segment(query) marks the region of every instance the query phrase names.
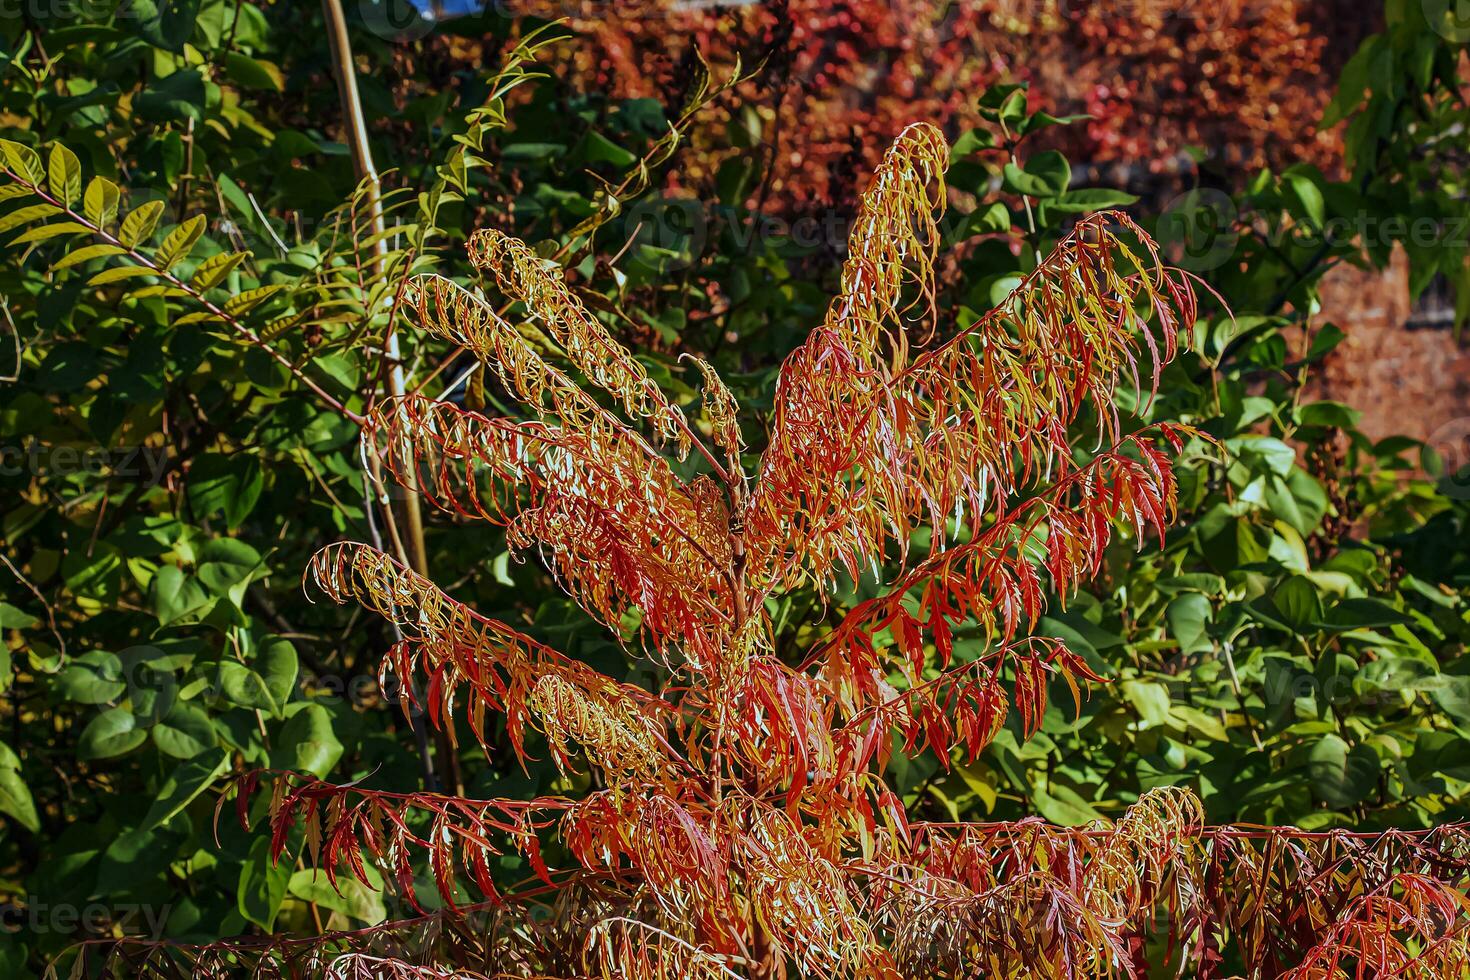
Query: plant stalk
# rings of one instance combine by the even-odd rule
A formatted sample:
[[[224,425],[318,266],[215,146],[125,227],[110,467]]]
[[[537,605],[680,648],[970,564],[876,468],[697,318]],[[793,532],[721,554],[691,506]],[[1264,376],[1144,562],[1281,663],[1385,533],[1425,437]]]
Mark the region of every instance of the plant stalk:
[[[384,233],[386,226],[382,204],[380,179],[373,160],[362,106],[356,82],[355,69],[344,12],[339,0],[322,0],[331,57],[342,106],[347,140],[360,184],[365,185],[367,206],[375,239],[373,247],[379,274],[383,272],[381,262],[388,249]],[[400,556],[420,575],[428,576],[428,563],[421,509],[413,476],[409,473],[402,506],[408,555]],[[385,327],[381,353],[387,372],[389,394],[397,399],[405,394],[406,387],[400,347],[394,323],[391,317]],[[463,794],[463,785],[456,755],[446,733],[442,729],[436,733],[436,750],[440,784],[453,792]],[[381,468],[376,453],[366,453],[377,486],[383,486]],[[391,502],[383,501],[384,516],[392,528],[395,521]]]

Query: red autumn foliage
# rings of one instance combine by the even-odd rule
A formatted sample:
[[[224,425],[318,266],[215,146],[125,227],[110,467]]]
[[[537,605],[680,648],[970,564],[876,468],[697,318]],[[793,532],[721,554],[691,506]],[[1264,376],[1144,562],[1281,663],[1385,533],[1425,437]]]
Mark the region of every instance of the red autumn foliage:
[[[1162,534],[1176,503],[1172,458],[1200,435],[1180,426],[1131,427],[1114,411],[1114,390],[1173,357],[1175,336],[1196,317],[1191,279],[1161,263],[1152,242],[1121,213],[1086,216],[996,310],[942,339],[930,308],[948,146],[933,126],[908,127],[885,155],[859,204],[838,294],[822,322],[783,365],[759,461],[747,472],[737,403],[713,369],[702,363],[703,417],[692,422],[565,284],[561,272],[497,231],[474,235],[471,260],[548,338],[535,345],[482,298],[433,276],[413,279],[403,302],[421,328],[475,353],[532,418],[493,418],[415,395],[378,404],[365,421],[381,469],[449,515],[503,525],[514,548],[536,551],[583,610],[621,637],[633,612],[642,613],[630,649],[656,664],[654,691],[616,681],[461,603],[387,554],[350,542],[320,552],[307,577],[332,600],[360,602],[393,622],[403,638],[383,670],[426,675],[431,720],[464,711],[477,738],[502,715],[512,749],[524,761],[540,739],[564,776],[587,764],[597,780],[580,793],[495,801],[331,785],[286,773],[252,774],[238,784],[238,815],[248,825],[255,792],[269,785],[272,850],[283,859],[298,828],[305,858],[337,884],[381,866],[400,896],[416,905],[415,857],[426,856],[443,903],[456,912],[458,884],[474,883],[495,910],[468,945],[477,977],[908,978],[1145,976],[1161,941],[1201,978],[1220,978],[1227,947],[1255,977],[1447,976],[1467,965],[1464,830],[1377,836],[1205,827],[1199,800],[1181,787],[1154,787],[1112,824],[1060,829],[1039,822],[945,825],[913,821],[884,776],[893,749],[934,752],[943,766],[986,747],[1014,704],[1023,736],[1036,732],[1056,678],[1071,689],[1104,680],[1058,638],[1036,633],[1048,594],[1063,599],[1095,571],[1114,534]],[[845,575],[881,585],[795,667],[774,652],[766,601],[800,587],[843,588]],[[372,938],[333,936],[333,975],[450,976],[445,970],[377,956]],[[279,976],[298,967],[299,947],[287,940],[186,952],[196,976],[214,976],[221,956],[249,958]],[[1066,436],[1087,405],[1104,449],[1083,460]],[[490,868],[502,854],[519,854],[536,877],[498,885]],[[958,657],[952,637],[962,627],[983,635],[980,653]],[[152,951],[124,951],[139,975],[163,975]],[[575,369],[587,387],[546,359],[548,350]]]
[[[770,172],[762,203],[796,211],[823,203],[844,204],[857,172],[874,167],[892,136],[911,118],[930,118],[951,134],[978,123],[974,100],[991,83],[1021,81],[1032,85],[1031,111],[1093,115],[1091,121],[1046,137],[1072,159],[1091,166],[1133,165],[1151,173],[1174,173],[1194,166],[1180,148],[1197,147],[1211,166],[1239,177],[1257,168],[1306,161],[1330,170],[1339,165],[1341,145],[1336,131],[1317,132],[1317,122],[1332,93],[1337,71],[1381,16],[1371,5],[1295,0],[1156,0],[946,3],[933,0],[785,0],[781,3],[711,4],[677,2],[596,3],[535,1],[525,10],[568,16],[584,36],[566,69],[585,86],[617,96],[661,98],[675,104],[692,68],[691,50],[697,47],[715,66],[764,65],[740,101],[760,107],[761,144],[754,150]],[[695,151],[680,169],[684,181],[711,176],[728,154],[724,138],[695,134]],[[712,131],[737,122],[717,108],[705,119]]]
[[[250,773],[235,785],[239,820],[265,816],[275,860],[311,862],[334,886],[383,884],[417,907],[423,861],[449,913],[429,921],[456,937],[430,967],[391,939],[402,923],[342,936],[216,944],[116,943],[111,955],[134,976],[224,977],[244,963],[256,976],[696,979],[1145,978],[1161,963],[1212,980],[1238,961],[1247,975],[1302,980],[1456,977],[1470,966],[1470,838],[1463,827],[1373,835],[1205,826],[1202,803],[1182,786],[1152,786],[1117,819],[1066,829],[1039,822],[940,824],[914,819],[886,775],[895,750],[932,753],[946,767],[987,747],[1015,706],[1018,738],[1036,733],[1055,688],[1076,698],[1104,677],[1047,630],[1041,614],[1095,573],[1114,538],[1162,536],[1176,506],[1175,458],[1211,442],[1183,425],[1130,422],[1117,410],[1119,385],[1147,407],[1179,335],[1197,319],[1194,279],[1164,263],[1151,239],[1121,212],[1085,215],[992,312],[950,331],[936,308],[935,272],[950,148],[933,125],[908,126],[884,155],[857,206],[838,292],[813,332],[782,364],[759,453],[745,453],[748,420],[712,365],[695,362],[702,403],[680,404],[568,286],[562,269],[497,230],[472,235],[468,254],[504,307],[436,275],[415,276],[396,293],[394,313],[475,356],[522,414],[495,418],[415,393],[367,409],[363,450],[383,473],[451,518],[498,524],[515,551],[536,553],[582,610],[648,663],[649,687],[618,681],[508,624],[476,612],[395,558],[367,544],[337,543],[316,554],[307,582],[334,602],[356,602],[391,622],[400,638],[381,670],[423,682],[431,723],[462,717],[481,744],[496,725],[519,761],[548,754],[563,777],[555,794],[498,801],[330,784],[291,773]],[[796,590],[851,590],[872,588],[799,663],[778,654],[769,604]],[[489,900],[487,920],[458,919],[467,885]],[[497,872],[514,854],[535,876],[518,881]]]

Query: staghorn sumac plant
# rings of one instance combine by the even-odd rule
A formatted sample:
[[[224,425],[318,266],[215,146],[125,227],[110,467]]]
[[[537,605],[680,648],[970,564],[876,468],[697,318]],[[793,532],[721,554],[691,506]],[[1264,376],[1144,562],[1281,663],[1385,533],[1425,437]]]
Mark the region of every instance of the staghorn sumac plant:
[[[426,856],[443,904],[458,916],[468,882],[488,899],[449,968],[374,947],[365,934],[195,950],[193,975],[224,975],[252,957],[257,975],[689,978],[1145,977],[1153,964],[1197,976],[1451,976],[1466,966],[1466,836],[1457,829],[1364,835],[1203,827],[1203,809],[1187,789],[1152,789],[1113,824],[1061,829],[1038,822],[941,825],[912,819],[883,776],[894,751],[975,758],[1014,710],[1024,732],[1034,732],[1056,685],[1077,697],[1104,678],[1060,638],[1036,633],[1047,595],[1065,596],[1095,572],[1114,536],[1163,535],[1176,503],[1172,461],[1208,441],[1183,424],[1129,424],[1113,406],[1116,385],[1146,390],[1197,313],[1192,280],[1162,263],[1149,238],[1122,213],[1086,216],[993,312],[956,329],[935,309],[932,273],[949,149],[935,128],[915,124],[898,136],[861,198],[838,293],[822,322],[782,365],[763,452],[749,457],[738,404],[710,364],[695,359],[703,406],[693,419],[534,250],[499,231],[477,231],[468,245],[489,297],[430,274],[403,283],[401,307],[422,331],[464,348],[525,413],[495,418],[417,393],[380,401],[365,411],[363,447],[384,474],[450,516],[502,525],[513,548],[537,555],[578,605],[654,665],[655,686],[619,682],[505,623],[479,614],[384,551],[344,542],[318,552],[307,571],[310,588],[391,619],[402,639],[381,660],[407,704],[422,702],[436,725],[460,714],[483,743],[497,730],[522,761],[543,748],[568,777],[566,795],[495,801],[339,786],[288,773],[251,773],[237,787],[241,820],[266,787],[273,850],[281,859],[294,838],[333,884],[383,878],[416,905],[416,861]],[[807,651],[777,652],[769,609],[780,594],[806,587],[871,593]],[[524,883],[498,880],[496,858],[520,853],[537,875]],[[137,971],[162,976],[175,951],[126,951]],[[955,635],[965,629],[984,637],[978,654],[960,654]],[[1085,426],[1096,450],[1077,450],[1068,433]]]

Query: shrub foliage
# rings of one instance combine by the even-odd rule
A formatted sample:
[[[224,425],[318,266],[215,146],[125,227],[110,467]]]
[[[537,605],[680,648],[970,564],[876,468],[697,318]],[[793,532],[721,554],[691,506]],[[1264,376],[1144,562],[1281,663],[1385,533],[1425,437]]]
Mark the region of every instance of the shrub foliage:
[[[1437,977],[1466,963],[1463,835],[1449,830],[1377,838],[1205,828],[1201,803],[1181,787],[1148,791],[1118,821],[1072,830],[1036,823],[942,824],[912,819],[881,775],[893,751],[975,759],[1015,708],[1026,734],[1037,730],[1055,681],[1072,691],[1101,679],[1062,639],[1036,632],[1047,591],[1064,597],[1098,568],[1117,522],[1135,539],[1169,524],[1177,501],[1170,456],[1209,442],[1183,426],[1129,427],[1113,408],[1113,387],[1157,374],[1197,303],[1190,277],[1162,264],[1150,239],[1119,212],[1086,217],[992,313],[946,335],[931,298],[947,145],[922,124],[901,133],[861,199],[838,294],[823,323],[782,365],[766,449],[747,475],[735,397],[702,361],[703,413],[693,423],[541,258],[499,231],[471,237],[470,258],[568,366],[560,369],[487,299],[428,274],[400,291],[418,325],[469,350],[534,417],[491,417],[416,394],[373,405],[364,425],[385,472],[447,513],[501,523],[518,550],[535,550],[585,612],[664,669],[656,691],[616,681],[457,600],[371,544],[333,544],[312,559],[310,582],[334,601],[357,601],[392,621],[402,640],[382,661],[407,693],[423,674],[430,719],[465,712],[477,737],[502,719],[512,749],[525,761],[533,729],[566,777],[590,766],[593,781],[582,795],[490,800],[332,785],[293,774],[251,773],[237,787],[239,818],[248,824],[253,794],[269,788],[268,820],[277,859],[299,827],[304,855],[331,880],[374,885],[376,865],[415,903],[414,852],[426,852],[442,902],[453,910],[462,875],[498,908],[551,911],[496,916],[483,939],[493,976],[720,977],[1143,976],[1152,942],[1202,976],[1217,976],[1228,946],[1250,972],[1302,978],[1402,969]],[[771,600],[811,581],[820,589],[874,588],[796,668],[772,654]],[[1104,450],[1079,459],[1065,435],[1089,402]],[[525,856],[536,877],[503,889],[489,869],[508,850]],[[956,661],[953,634],[971,627],[985,635],[978,657]],[[1320,876],[1316,863],[1355,847],[1362,857]],[[348,956],[335,968],[416,972]]]

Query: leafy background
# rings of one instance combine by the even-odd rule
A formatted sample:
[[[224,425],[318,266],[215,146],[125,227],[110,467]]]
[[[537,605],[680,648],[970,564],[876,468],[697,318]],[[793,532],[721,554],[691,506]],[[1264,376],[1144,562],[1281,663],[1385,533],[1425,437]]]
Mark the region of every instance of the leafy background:
[[[469,282],[459,245],[473,227],[503,227],[563,261],[588,304],[642,351],[651,374],[686,401],[695,396],[677,354],[693,350],[712,358],[747,407],[767,409],[778,362],[822,316],[860,166],[816,201],[771,179],[783,85],[780,32],[756,38],[741,67],[684,58],[658,98],[597,85],[567,68],[592,40],[492,12],[450,21],[408,43],[383,28],[401,13],[363,4],[351,21],[374,152],[391,193],[388,235],[374,236],[349,150],[319,15],[312,6],[188,3],[23,13],[0,21],[5,188],[35,184],[80,222],[19,191],[0,191],[1,281],[18,358],[0,393],[0,533],[6,588],[0,608],[0,889],[8,899],[0,973],[28,976],[79,939],[138,933],[195,941],[262,930],[312,931],[378,922],[401,912],[392,897],[269,862],[267,841],[214,814],[227,774],[254,767],[290,768],[386,788],[441,787],[485,798],[556,789],[550,764],[521,771],[496,746],[454,749],[377,684],[378,659],[394,640],[382,625],[303,595],[299,575],[316,547],[377,534],[349,410],[386,383],[384,298],[403,271],[430,268]],[[1111,678],[1075,712],[1061,691],[1035,739],[1010,729],[972,766],[895,758],[890,777],[914,809],[939,820],[1041,816],[1067,825],[1114,814],[1153,785],[1188,785],[1215,822],[1414,828],[1466,818],[1470,774],[1465,493],[1424,445],[1362,437],[1352,407],[1310,399],[1309,380],[1349,327],[1326,321],[1315,299],[1321,276],[1338,263],[1386,264],[1397,237],[1410,254],[1415,287],[1466,276],[1465,242],[1379,232],[1345,239],[1324,234],[1339,219],[1453,223],[1465,214],[1462,46],[1412,4],[1390,2],[1326,110],[1345,151],[1331,175],[1306,162],[1246,173],[1167,203],[1100,187],[1055,148],[1088,122],[1037,111],[1044,100],[1002,81],[952,122],[956,202],[939,308],[963,322],[990,308],[1080,213],[1127,205],[1220,293],[1143,416],[1194,423],[1224,450],[1182,465],[1182,515],[1162,551],[1123,544],[1090,590],[1043,622]],[[435,577],[460,598],[621,677],[643,678],[634,663],[492,529],[430,522],[425,540]],[[772,611],[782,653],[798,657],[864,588],[851,595],[796,597]],[[469,365],[441,344],[403,337],[408,376],[440,391]],[[497,391],[474,376],[451,390],[457,401],[500,408]]]

